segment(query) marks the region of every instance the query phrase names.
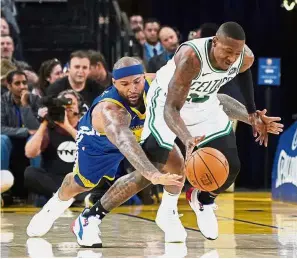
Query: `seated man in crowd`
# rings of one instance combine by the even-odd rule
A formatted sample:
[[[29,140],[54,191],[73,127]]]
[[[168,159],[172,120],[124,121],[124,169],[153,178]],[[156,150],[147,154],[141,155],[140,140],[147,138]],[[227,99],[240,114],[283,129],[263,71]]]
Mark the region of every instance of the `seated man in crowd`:
[[[56,114],[52,119],[51,111],[52,107],[47,107],[41,108],[39,113],[43,120],[34,136],[28,141],[25,147],[25,153],[28,158],[33,158],[41,154],[42,161],[40,169],[32,166],[26,168],[24,175],[25,185],[28,189],[39,196],[35,202],[39,204],[46,201],[51,198],[53,194],[58,190],[66,174],[72,171],[74,165],[76,149],[75,139],[77,132],[77,126],[82,113],[82,97],[73,90],[67,90],[60,93],[58,97],[60,99],[71,99],[71,105],[67,105],[65,110],[61,107],[61,114],[53,113]],[[56,121],[60,115],[64,118],[64,122]],[[87,194],[81,196],[82,198]]]
[[[23,160],[21,159],[24,152],[24,147],[28,137],[35,133],[40,124],[37,118],[37,114],[39,106],[39,97],[29,93],[28,88],[27,76],[23,71],[15,70],[16,71],[9,72],[6,77],[7,87],[9,91],[5,93],[1,96],[1,166],[1,170],[8,170],[9,168],[16,174],[12,168],[12,167],[20,166]],[[15,175],[16,185],[19,192],[22,189],[23,181],[22,177]],[[9,163],[15,159],[17,159],[18,163]]]
[[[83,106],[87,109],[92,105],[93,100],[105,90],[105,88],[92,79],[88,78],[90,71],[90,58],[88,53],[84,51],[76,51],[71,54],[70,59],[68,74],[68,76],[59,79],[49,86],[46,90],[46,95],[48,96],[57,97],[59,94],[61,92],[68,89],[72,89],[81,95],[83,99]]]
[[[106,62],[104,57],[99,51],[89,50],[88,52],[90,59],[90,69],[89,78],[93,79],[94,80],[100,85],[106,88],[110,87],[112,84],[112,74],[108,71]]]

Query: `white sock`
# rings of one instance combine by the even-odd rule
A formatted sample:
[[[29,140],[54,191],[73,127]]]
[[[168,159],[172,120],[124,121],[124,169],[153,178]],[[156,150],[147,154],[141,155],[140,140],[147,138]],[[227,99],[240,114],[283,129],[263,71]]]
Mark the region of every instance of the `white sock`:
[[[163,190],[163,194],[162,199],[161,206],[164,206],[172,208],[176,208],[177,206],[178,201],[180,194],[181,193],[177,194],[172,194],[166,191],[164,187]]]

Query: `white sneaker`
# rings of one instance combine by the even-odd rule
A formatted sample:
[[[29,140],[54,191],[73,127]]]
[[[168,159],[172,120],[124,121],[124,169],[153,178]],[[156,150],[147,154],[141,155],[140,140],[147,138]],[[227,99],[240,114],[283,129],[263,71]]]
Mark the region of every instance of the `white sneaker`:
[[[197,217],[197,223],[199,228],[201,232],[204,237],[210,240],[214,240],[218,238],[218,224],[216,216],[214,212],[217,208],[217,206],[215,203],[207,205],[204,205],[198,201],[198,196],[199,190],[198,190],[194,188],[190,188],[187,192],[186,194],[187,200],[188,200],[191,207],[194,211]]]
[[[68,208],[69,208],[72,203],[73,203],[74,199],[71,199],[67,201],[62,201],[58,199],[58,194],[56,193],[44,206],[31,220],[27,228],[27,235],[30,237],[40,237],[46,234],[51,228],[53,224],[61,215]]]
[[[94,216],[87,217],[83,216],[84,212],[89,209],[85,209],[78,217],[73,223],[71,227],[72,231],[75,235],[77,239],[77,243],[82,247],[93,248],[102,248],[102,242],[100,237],[101,233],[99,227],[100,222],[101,224],[101,220]]]
[[[164,206],[160,205],[157,214],[155,221],[156,223],[159,227],[165,234],[165,242],[173,243],[176,242],[184,242],[186,241],[187,233],[180,220],[177,208],[171,208]]]

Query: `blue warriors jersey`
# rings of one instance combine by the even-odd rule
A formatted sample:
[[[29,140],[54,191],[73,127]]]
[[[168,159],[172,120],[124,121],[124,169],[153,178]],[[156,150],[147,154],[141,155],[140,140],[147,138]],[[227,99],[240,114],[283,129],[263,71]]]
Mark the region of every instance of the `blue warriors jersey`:
[[[126,101],[120,96],[117,90],[113,85],[104,92],[94,100],[93,104],[87,112],[81,119],[78,126],[77,143],[77,156],[74,170],[76,182],[84,187],[93,187],[99,182],[102,177],[105,177],[109,179],[113,179],[118,171],[121,163],[124,159],[123,155],[115,145],[110,142],[104,132],[97,132],[92,126],[92,111],[97,104],[101,102],[111,102],[125,108],[132,118],[129,127],[134,134],[139,143],[141,139],[141,135],[145,119],[145,113],[141,114],[136,108],[130,107]],[[143,97],[146,105],[146,97],[149,87],[148,81],[145,81],[145,85]]]

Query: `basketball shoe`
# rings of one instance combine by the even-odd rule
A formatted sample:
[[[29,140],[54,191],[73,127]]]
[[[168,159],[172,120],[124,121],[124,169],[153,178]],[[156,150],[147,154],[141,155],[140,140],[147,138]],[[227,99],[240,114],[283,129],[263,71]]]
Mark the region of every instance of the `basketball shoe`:
[[[63,213],[66,209],[70,207],[74,200],[73,198],[67,201],[61,201],[58,197],[58,193],[57,191],[54,195],[44,206],[31,220],[27,228],[27,235],[30,237],[40,237],[46,234],[51,228],[53,224]]]
[[[186,193],[186,197],[191,207],[194,211],[197,217],[197,223],[199,228],[201,232],[204,237],[210,240],[214,240],[218,238],[218,224],[216,216],[214,212],[217,208],[217,206],[215,203],[207,205],[203,204],[202,203],[198,201],[198,198],[199,190],[198,190],[194,188],[190,188]]]
[[[91,216],[87,217],[83,215],[90,210],[87,207],[78,217],[73,223],[71,227],[73,232],[77,239],[77,243],[82,247],[93,248],[101,248],[102,246],[102,242],[100,237],[101,233],[99,227],[101,220],[95,216]]]
[[[159,228],[164,232],[165,236],[165,242],[171,243],[176,242],[184,242],[186,241],[187,233],[180,220],[177,207],[177,202],[179,195],[172,195],[170,194],[164,189],[162,200],[162,201],[158,210],[157,215],[155,221]]]

